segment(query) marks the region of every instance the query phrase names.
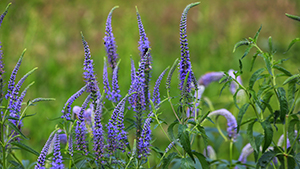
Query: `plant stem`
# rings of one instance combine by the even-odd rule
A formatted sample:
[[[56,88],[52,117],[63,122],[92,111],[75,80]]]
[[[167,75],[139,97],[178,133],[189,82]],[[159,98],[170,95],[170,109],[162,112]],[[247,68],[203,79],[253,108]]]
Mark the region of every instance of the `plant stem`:
[[[233,142],[234,141],[230,140],[230,147],[228,148],[230,148],[229,152],[230,151],[229,157],[230,159],[229,158],[230,164],[230,169],[232,166],[232,152],[233,146]]]

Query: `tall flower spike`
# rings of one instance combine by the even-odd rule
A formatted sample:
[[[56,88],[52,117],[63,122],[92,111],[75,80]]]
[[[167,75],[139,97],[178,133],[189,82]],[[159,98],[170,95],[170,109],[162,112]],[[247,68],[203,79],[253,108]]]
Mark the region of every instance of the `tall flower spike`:
[[[86,85],[83,87],[69,98],[65,104],[62,110],[63,116],[62,114],[62,118],[66,118],[67,120],[71,120],[71,116],[70,114],[71,110],[71,106],[74,101],[80,96],[81,96],[86,89],[88,85]],[[67,112],[65,112],[65,110],[67,107]]]
[[[20,129],[21,129],[22,123],[21,119],[18,118],[20,118],[21,107],[23,100],[30,86],[34,84],[34,82],[33,82],[27,86],[23,91],[18,99],[14,104],[13,109],[16,110],[12,112],[11,111],[10,116],[16,118],[20,120],[20,121],[13,119],[9,119],[9,121],[10,121],[16,126]],[[15,131],[13,134],[14,136],[18,135]],[[15,139],[18,141],[21,139],[19,138]]]
[[[147,157],[150,153],[150,148],[151,134],[151,130],[150,126],[151,120],[151,116],[153,116],[153,115],[152,111],[149,115],[149,117],[145,120],[142,132],[141,133],[141,137],[139,138],[138,145],[138,157],[141,158],[142,156]]]
[[[60,150],[60,138],[58,132],[56,135],[55,133],[54,140],[54,147],[53,160],[51,164],[52,164],[52,167],[49,169],[63,169],[64,167],[62,158]]]
[[[143,58],[144,60],[145,58],[144,80],[145,79],[144,85],[144,89],[145,105],[147,106],[149,103],[150,96],[149,85],[151,75],[150,72],[152,68],[151,65],[152,59],[150,51],[150,43],[146,35],[141,19],[140,15],[136,6],[137,19],[138,21],[139,33],[140,37],[139,44],[140,55],[141,57],[141,63]]]
[[[216,159],[216,154],[212,146],[208,145],[210,146],[207,146],[204,150],[203,155],[206,157],[211,159],[212,160],[216,160],[217,158]]]
[[[73,156],[73,142],[72,133],[69,134],[68,143],[68,150],[70,155]]]
[[[232,113],[225,109],[218,109],[220,110],[216,110],[210,113],[208,116],[209,117],[216,115],[221,115],[225,117],[226,118],[228,127],[227,126],[228,137],[234,141],[236,141],[237,133],[237,123],[235,118],[232,114]]]
[[[160,102],[160,96],[159,87],[161,83],[161,81],[166,72],[169,68],[166,68],[160,75],[157,80],[155,84],[155,86],[153,92],[153,96],[152,100],[155,106],[159,104]]]
[[[83,76],[87,85],[88,85],[87,90],[87,92],[96,91],[95,86],[95,84],[97,84],[95,75],[94,71],[93,60],[91,58],[90,50],[88,45],[84,38],[84,37],[81,31],[82,42],[84,47],[85,52],[84,67],[84,71]]]
[[[103,127],[101,123],[102,109],[102,103],[98,103],[95,112],[95,117],[93,131],[94,139],[93,137],[94,142],[93,145],[93,149],[95,153],[96,157],[97,160],[103,157],[104,151],[104,134]]]
[[[206,87],[211,83],[217,81],[219,81],[224,75],[224,73],[222,72],[209,72],[201,76],[199,80],[198,79],[198,84],[201,85],[205,86]]]
[[[116,6],[112,8],[107,18],[106,25],[106,30],[104,39],[104,43],[106,50],[106,52],[108,59],[109,64],[112,69],[113,71],[117,65],[118,59],[118,53],[117,55],[116,50],[117,46],[116,45],[114,36],[112,32],[111,20],[113,11],[117,8],[119,7],[117,6]]]
[[[6,8],[4,12],[0,17],[0,28],[1,26],[1,25],[3,21],[3,20],[6,15],[11,4],[12,3],[9,3]]]
[[[110,101],[111,99],[111,89],[109,83],[108,77],[107,68],[106,58],[104,56],[104,60],[103,75],[103,85],[106,95],[106,99],[107,97]]]
[[[50,146],[53,139],[53,134],[52,132],[48,139],[43,148],[38,158],[37,163],[35,166],[35,169],[45,169],[44,165],[45,165],[46,156],[48,152]]]
[[[28,76],[34,72],[37,68],[38,67],[34,68],[34,69],[30,71],[21,78],[15,86],[12,91],[10,97],[9,105],[8,108],[12,110],[9,111],[17,113],[16,109],[17,108],[13,106],[15,106],[18,99],[17,96],[18,98],[19,91],[22,85]]]
[[[114,71],[113,69],[112,84],[111,99],[114,103],[115,101],[115,103],[119,101],[121,97],[120,92],[118,81],[118,72],[119,70],[118,66],[120,62],[118,62],[117,66],[116,64]]]
[[[189,93],[191,89],[191,85],[193,81],[192,76],[193,76],[191,63],[190,61],[190,57],[187,40],[187,33],[186,28],[187,18],[187,14],[190,8],[191,8],[199,4],[199,2],[195,3],[192,3],[188,5],[187,5],[182,14],[180,24],[180,34],[181,54],[181,60],[179,65],[180,83],[180,90],[182,90],[184,94],[185,92],[188,93]],[[187,75],[188,75],[185,89],[183,89],[185,79]]]
[[[127,144],[126,139],[127,141],[127,133],[128,132],[124,131],[125,126],[124,128],[123,117],[124,119],[123,113],[125,106],[125,102],[128,96],[127,94],[118,104],[115,108],[111,117],[111,118],[106,126],[107,126],[108,131],[107,142],[108,144],[107,149],[108,149],[110,154],[112,154],[116,149],[125,150],[125,145]]]
[[[78,119],[77,124],[75,130],[75,134],[77,150],[83,150],[87,155],[87,150],[86,139],[85,134],[86,136],[86,127],[84,119],[84,114],[83,116],[84,111],[86,108],[91,99],[91,95],[92,94],[88,95],[81,107],[81,110],[78,116]]]
[[[242,163],[246,163],[247,162],[247,158],[252,152],[253,154],[254,149],[253,151],[253,148],[252,148],[250,143],[246,144],[243,148],[238,160],[239,161]]]
[[[8,90],[6,95],[5,96],[6,99],[10,98],[12,96],[12,92],[14,88],[16,75],[18,71],[22,61],[24,55],[26,51],[26,48],[21,55],[16,65],[11,74],[8,85]]]

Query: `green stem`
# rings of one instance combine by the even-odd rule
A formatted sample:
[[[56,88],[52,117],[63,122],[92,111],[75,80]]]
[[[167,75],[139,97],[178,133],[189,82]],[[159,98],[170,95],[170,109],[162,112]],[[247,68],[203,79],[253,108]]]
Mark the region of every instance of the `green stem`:
[[[177,115],[175,110],[172,104],[170,94],[169,96],[169,92],[167,92],[168,100],[172,109],[173,112],[175,116],[180,123],[181,125],[181,122],[178,116]]]
[[[230,148],[229,146],[230,150],[229,149],[230,153],[229,156],[230,160],[229,158],[230,164],[230,168],[232,168],[232,154],[233,150],[232,152],[233,146],[233,142],[234,141],[230,140]]]
[[[288,127],[287,129],[288,125],[288,115],[286,115],[285,118],[285,123],[283,127],[284,127],[284,141],[285,151],[284,149],[285,153],[284,158],[285,168],[288,169],[288,164],[287,149],[287,137]]]

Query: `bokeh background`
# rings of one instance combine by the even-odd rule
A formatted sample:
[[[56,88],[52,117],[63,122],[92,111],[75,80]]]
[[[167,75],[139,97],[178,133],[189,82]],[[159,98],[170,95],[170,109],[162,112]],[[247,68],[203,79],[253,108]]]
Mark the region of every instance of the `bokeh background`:
[[[130,56],[138,63],[139,58],[138,43],[139,38],[135,7],[138,7],[146,32],[151,44],[151,51],[153,59],[152,86],[159,75],[167,66],[171,66],[176,58],[180,57],[179,32],[179,23],[182,12],[186,5],[196,1],[188,0],[133,0],[129,1],[119,0],[90,0],[86,1],[78,0],[0,0],[0,11],[4,11],[7,4],[13,2],[1,26],[0,33],[7,79],[11,72],[24,48],[28,48],[16,79],[35,67],[39,67],[37,71],[30,76],[24,86],[32,81],[36,82],[30,89],[25,100],[41,97],[49,97],[57,99],[53,101],[40,103],[28,109],[27,114],[37,114],[24,120],[23,132],[31,139],[24,142],[40,152],[49,135],[59,121],[55,119],[61,116],[61,109],[68,98],[85,84],[82,77],[83,68],[84,50],[81,42],[80,31],[82,31],[90,47],[92,56],[99,82],[102,78],[103,60],[105,53],[103,42],[106,18],[112,7],[119,6],[113,13],[112,22],[114,36],[118,47],[117,51],[121,60],[120,69],[120,80],[121,94],[125,95],[129,88],[130,82]],[[226,71],[239,68],[238,60],[246,49],[242,47],[232,54],[234,44],[243,38],[252,37],[262,24],[262,29],[258,43],[263,50],[268,50],[267,45],[268,36],[272,36],[277,52],[274,59],[290,58],[283,66],[293,73],[298,73],[300,44],[296,44],[288,53],[283,54],[291,40],[300,36],[300,23],[286,17],[285,13],[300,15],[300,1],[294,0],[229,0],[225,1],[217,0],[203,0],[198,6],[191,9],[188,15],[188,25],[187,32],[193,70],[197,78],[208,71]],[[232,104],[232,98],[227,90],[219,97],[221,85],[214,83],[206,89],[204,95],[211,99],[216,109],[226,107],[237,113],[237,109]],[[164,149],[168,143],[157,129],[152,138],[156,139],[153,145]],[[253,52],[243,60],[244,72],[242,78],[245,82],[250,78],[249,66]],[[175,119],[168,106],[162,108],[163,114],[161,118],[171,123]],[[172,91],[174,95],[178,95],[178,79],[174,78],[172,82]],[[38,158],[30,154],[19,154],[34,161]],[[263,65],[263,60],[258,58],[254,69]],[[74,103],[80,105],[84,99],[83,97]],[[162,84],[162,96],[165,96],[164,88]],[[225,152],[224,158],[228,158]],[[239,153],[235,154],[236,159]],[[280,136],[280,132],[276,138]]]

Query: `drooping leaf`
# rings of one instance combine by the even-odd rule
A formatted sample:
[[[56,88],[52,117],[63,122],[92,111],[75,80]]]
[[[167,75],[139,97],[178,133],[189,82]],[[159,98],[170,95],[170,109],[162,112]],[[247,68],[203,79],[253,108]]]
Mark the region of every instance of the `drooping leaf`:
[[[261,157],[259,159],[257,165],[257,167],[261,167],[263,169],[267,168],[267,167],[270,162],[276,155],[277,154],[273,151],[270,151],[263,153]]]
[[[11,142],[11,144],[20,148],[23,150],[24,150],[37,156],[41,155],[36,151],[30,147],[20,142]]]
[[[171,153],[166,157],[162,160],[162,168],[164,169],[168,169],[169,164],[171,163],[173,159],[177,156],[177,153],[173,152],[174,153]]]
[[[261,123],[262,127],[264,131],[264,143],[262,151],[264,153],[267,149],[271,143],[273,138],[273,130],[271,125],[270,122],[265,120],[265,121]]]
[[[293,39],[289,45],[287,51],[286,49],[285,53],[289,51],[292,46],[297,42],[300,41],[300,38],[296,38],[294,39]]]
[[[247,110],[249,106],[249,103],[245,103],[241,108],[239,111],[237,121],[237,133],[239,133],[240,127],[243,117]]]
[[[255,151],[257,152],[257,147],[255,143],[255,139],[253,133],[253,127],[257,120],[255,120],[251,122],[248,124],[247,133],[247,135],[249,142],[254,150]]]
[[[190,142],[189,133],[186,131],[187,127],[186,125],[179,124],[178,129],[178,137],[180,142],[183,147],[183,148],[188,154],[195,163],[195,160],[192,153],[191,148]]]
[[[194,151],[193,152],[193,153],[198,159],[201,164],[202,168],[204,169],[209,168],[209,165],[207,161],[206,162],[206,157],[202,154],[198,152]]]
[[[168,129],[168,133],[172,141],[173,139],[173,141],[176,140],[174,134],[173,129],[176,124],[179,124],[178,120],[175,120],[174,122],[169,125]]]
[[[244,40],[238,42],[234,45],[233,52],[234,53],[238,47],[245,45],[249,45],[251,43],[247,40],[248,39]]]
[[[295,130],[295,125],[297,125],[298,130],[300,125],[299,126],[299,122],[300,124],[299,119],[293,119],[289,122],[288,129],[288,139],[289,139],[291,143],[292,145],[292,143],[295,139],[295,133],[296,135]]]
[[[300,76],[300,74],[296,74],[292,76],[291,76],[284,81],[283,84],[284,85],[288,83],[294,82],[299,80]]]
[[[257,79],[260,75],[265,69],[263,68],[261,68],[259,69],[253,73],[251,77],[250,76],[249,84],[249,88],[252,89],[254,85],[254,83],[255,83]]]
[[[294,109],[295,94],[296,92],[296,82],[292,83],[291,81],[288,85],[287,101],[288,101],[289,108],[291,111],[291,113]]]
[[[204,145],[206,148],[208,145],[208,136],[206,135],[205,128],[203,126],[199,125],[198,124],[197,128],[200,132],[203,139]]]
[[[249,45],[249,46],[245,51],[242,57],[241,56],[241,60],[248,54],[253,46],[254,45]]]
[[[255,61],[257,57],[260,52],[258,50],[255,55],[253,55],[251,62],[250,71],[252,71],[254,64]]]
[[[7,123],[14,131],[15,132],[19,134],[20,134],[20,137],[21,135],[24,139],[29,140],[16,126],[11,122],[9,120]]]
[[[295,155],[294,158],[295,161],[299,168],[300,168],[300,153],[299,153]]]
[[[286,75],[287,76],[292,76],[292,75],[289,71],[282,67],[277,65],[275,65],[272,67],[280,71]]]
[[[288,104],[286,96],[286,92],[285,92],[284,88],[280,87],[277,89],[277,93],[280,105],[280,117],[281,121],[284,121],[286,113],[287,115],[289,111],[289,109]]]
[[[182,158],[181,161],[181,168],[190,169],[195,169],[195,165],[192,159],[188,157],[186,158]]]

